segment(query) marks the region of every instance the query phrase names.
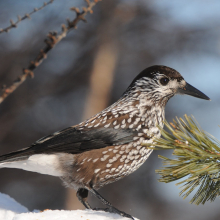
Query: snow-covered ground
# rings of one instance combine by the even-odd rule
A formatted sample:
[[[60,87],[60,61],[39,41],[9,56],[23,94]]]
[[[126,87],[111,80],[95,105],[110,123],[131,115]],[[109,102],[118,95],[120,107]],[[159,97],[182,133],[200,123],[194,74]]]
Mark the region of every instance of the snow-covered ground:
[[[107,213],[102,211],[82,210],[64,211],[66,210],[47,210],[42,212],[38,211],[31,212],[25,207],[21,205],[13,199],[7,195],[3,194],[0,193],[0,220],[67,220],[71,219],[72,220],[111,220],[115,219],[120,220],[125,220],[128,218],[123,218],[120,216],[116,214]]]

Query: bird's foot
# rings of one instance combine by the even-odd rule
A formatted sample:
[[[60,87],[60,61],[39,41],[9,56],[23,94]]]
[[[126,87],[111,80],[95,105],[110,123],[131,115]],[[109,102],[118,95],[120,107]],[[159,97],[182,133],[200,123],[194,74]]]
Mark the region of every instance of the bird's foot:
[[[133,220],[135,219],[130,215],[113,207],[109,207],[111,208],[95,208],[92,210],[99,211],[103,211],[111,213],[114,213],[119,215],[123,217],[129,218]]]

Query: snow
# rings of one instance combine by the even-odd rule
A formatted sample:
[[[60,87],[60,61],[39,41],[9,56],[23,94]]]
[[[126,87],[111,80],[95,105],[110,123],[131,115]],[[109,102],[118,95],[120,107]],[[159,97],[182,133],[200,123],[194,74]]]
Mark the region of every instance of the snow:
[[[49,210],[39,213],[29,213],[19,214],[14,217],[13,220],[60,220],[67,220],[71,219],[78,220],[111,220],[115,219],[120,220],[125,220],[128,218],[123,218],[117,214],[107,213],[103,211],[83,210],[66,211],[64,210]]]
[[[29,212],[28,211],[28,209],[18,203],[13,199],[7,195],[3,194],[0,193],[0,220],[13,220],[13,218],[16,214],[21,213]]]
[[[116,214],[108,213],[107,213],[103,211],[83,210],[75,210],[71,211],[61,210],[46,210],[42,212],[37,211],[29,212],[29,210],[25,207],[21,205],[13,199],[7,195],[0,193],[0,220],[67,220],[71,219],[78,220],[115,220],[113,219],[121,220],[125,220],[129,218],[124,218]]]

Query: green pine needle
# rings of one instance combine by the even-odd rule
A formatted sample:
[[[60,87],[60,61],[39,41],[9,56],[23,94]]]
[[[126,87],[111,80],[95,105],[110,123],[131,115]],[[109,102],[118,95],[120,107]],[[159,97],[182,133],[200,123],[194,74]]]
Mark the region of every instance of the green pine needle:
[[[181,118],[180,119],[176,118],[172,123],[165,122],[165,126],[169,129],[170,133],[160,128],[161,130],[162,138],[155,140],[153,149],[174,149],[173,153],[176,157],[176,159],[170,159],[162,156],[158,156],[163,160],[165,167],[155,171],[162,176],[158,181],[167,183],[178,180],[184,177],[188,177],[176,184],[184,184],[180,193],[185,198],[194,191],[197,190],[190,202],[198,205],[199,203],[205,204],[206,201],[214,201],[216,197],[220,195],[220,142],[211,135],[201,129],[201,128],[194,118],[185,115],[185,120]]]

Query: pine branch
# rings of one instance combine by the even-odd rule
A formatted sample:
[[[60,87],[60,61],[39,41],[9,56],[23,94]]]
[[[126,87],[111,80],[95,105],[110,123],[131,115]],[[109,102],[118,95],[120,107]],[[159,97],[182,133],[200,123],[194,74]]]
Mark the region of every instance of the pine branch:
[[[176,185],[184,184],[180,193],[185,198],[197,188],[197,190],[190,202],[198,205],[200,203],[204,204],[208,201],[214,201],[216,197],[220,195],[220,142],[211,135],[201,129],[201,128],[194,118],[185,115],[185,120],[176,118],[173,123],[165,122],[165,125],[171,133],[161,129],[161,132],[163,137],[154,141],[154,149],[174,149],[173,153],[176,157],[176,159],[171,159],[161,156],[158,157],[162,159],[165,167],[155,171],[161,175],[161,177],[158,181],[167,183],[185,178]]]
[[[11,19],[10,21],[11,25],[3,29],[0,29],[0,34],[4,32],[8,32],[11,30],[9,29],[16,28],[19,23],[24,20],[28,18],[29,20],[31,17],[31,15],[40,10],[41,10],[48,5],[52,3],[53,3],[54,0],[50,0],[50,1],[44,3],[41,7],[37,8],[36,8],[31,12],[26,14],[22,17],[18,15],[17,17],[17,21],[15,22]]]
[[[92,9],[100,0],[95,0],[91,2],[90,0],[85,0],[87,4],[87,7],[83,7],[82,11],[81,11],[77,8],[74,7],[70,9],[76,12],[76,15],[75,19],[71,20],[67,20],[67,25],[63,24],[62,29],[60,33],[54,32],[50,32],[47,37],[45,41],[46,45],[43,50],[42,48],[39,53],[34,60],[30,62],[30,65],[26,68],[23,69],[23,73],[9,86],[3,86],[1,95],[0,96],[0,104],[4,101],[6,97],[17,89],[29,76],[33,78],[34,77],[34,73],[33,72],[47,57],[48,52],[56,46],[62,39],[66,37],[70,30],[78,28],[77,27],[78,22],[82,20],[82,21],[86,22],[85,16],[89,13],[93,13]]]

